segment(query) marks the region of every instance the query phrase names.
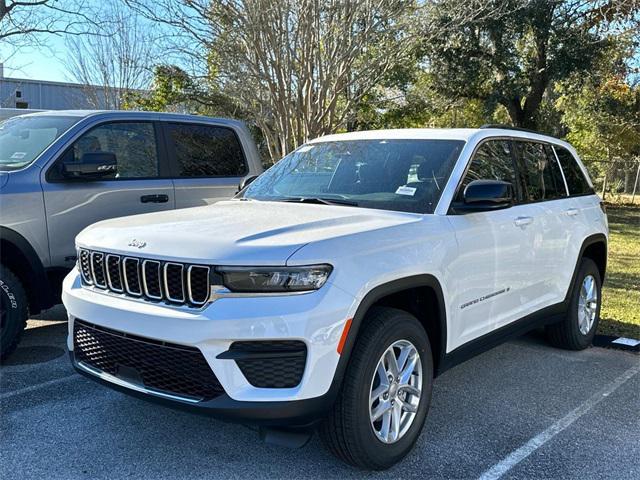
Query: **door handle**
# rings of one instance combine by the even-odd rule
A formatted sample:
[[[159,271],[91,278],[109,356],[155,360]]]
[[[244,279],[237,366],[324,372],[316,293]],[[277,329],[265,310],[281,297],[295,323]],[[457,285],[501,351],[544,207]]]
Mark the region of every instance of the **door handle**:
[[[167,203],[169,199],[168,195],[164,194],[152,194],[150,195],[144,195],[140,197],[141,204],[142,203]]]
[[[579,210],[576,208],[570,208],[565,211],[568,216],[575,216],[579,214]]]
[[[519,227],[522,227],[530,224],[534,221],[533,217],[525,216],[521,216],[523,217],[518,217],[514,220],[514,224]]]

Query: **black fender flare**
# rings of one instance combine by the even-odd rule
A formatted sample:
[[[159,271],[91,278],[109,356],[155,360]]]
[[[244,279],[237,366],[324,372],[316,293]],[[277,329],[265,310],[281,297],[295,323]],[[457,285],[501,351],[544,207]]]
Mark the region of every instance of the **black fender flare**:
[[[8,244],[23,258],[14,259],[13,265],[21,264],[24,259],[24,267],[16,271],[15,265],[12,269],[16,275],[23,282],[29,301],[30,313],[35,314],[53,305],[53,299],[49,280],[45,269],[39,257],[34,249],[28,241],[21,235],[17,232],[4,226],[0,226],[0,242]],[[2,256],[2,261],[5,262],[5,254],[3,251]]]
[[[367,311],[377,302],[384,297],[409,289],[423,287],[430,287],[435,292],[440,324],[440,358],[433,361],[442,362],[446,353],[447,330],[447,320],[445,303],[441,285],[437,278],[430,274],[421,274],[398,279],[376,286],[367,293],[360,302],[352,319],[351,323],[330,388],[327,394],[329,408],[333,403],[341,388],[344,375],[360,329]]]
[[[608,244],[606,235],[602,233],[597,233],[588,236],[584,239],[578,254],[575,264],[570,283],[569,283],[563,304],[567,307],[569,305],[571,292],[576,278],[581,261],[587,248],[595,244],[600,243],[604,243],[605,252],[608,252]],[[607,254],[605,254],[605,260],[604,271],[606,271]],[[601,280],[604,283],[604,274]]]

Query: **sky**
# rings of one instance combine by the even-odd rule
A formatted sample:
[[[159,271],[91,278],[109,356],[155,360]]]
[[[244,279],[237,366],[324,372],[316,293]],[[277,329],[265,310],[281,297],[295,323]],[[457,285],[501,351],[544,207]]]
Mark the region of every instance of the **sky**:
[[[64,63],[66,55],[66,50],[64,38],[56,36],[50,36],[45,40],[46,46],[42,48],[34,48],[24,49],[12,55],[9,59],[5,59],[10,52],[5,48],[0,47],[0,59],[4,64],[4,75],[7,77],[55,81],[70,81],[65,71],[65,67]]]
[[[67,71],[65,65],[68,52],[66,43],[71,36],[48,34],[40,34],[35,37],[41,46],[30,48],[20,48],[17,52],[7,45],[0,44],[0,63],[4,63],[4,75],[7,77],[27,79],[71,82],[75,81]],[[88,17],[107,22],[104,28],[117,12],[123,11],[128,16],[135,15],[120,2],[112,0],[64,0],[71,10],[80,8],[80,12]],[[51,24],[56,28],[63,29],[78,21],[77,17],[62,13]],[[25,8],[23,12],[39,12],[39,16],[34,18],[32,23],[37,22],[46,24],[50,19],[48,10],[44,7],[35,7],[35,9]],[[73,31],[81,31],[86,28],[81,18],[78,26],[69,28]],[[141,28],[147,28],[151,25],[138,15]],[[159,36],[163,28],[153,24],[154,33]],[[180,64],[180,59],[171,59],[171,63]],[[177,9],[181,8],[178,3]]]

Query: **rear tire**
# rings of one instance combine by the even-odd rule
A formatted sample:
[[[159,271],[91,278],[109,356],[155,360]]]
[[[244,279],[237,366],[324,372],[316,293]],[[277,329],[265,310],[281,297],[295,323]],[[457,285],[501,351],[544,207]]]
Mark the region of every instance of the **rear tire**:
[[[598,268],[594,261],[589,258],[582,258],[571,292],[568,311],[565,319],[558,323],[546,326],[546,332],[548,340],[555,347],[572,350],[581,350],[587,348],[593,341],[599,321],[601,302],[601,280]]]
[[[0,361],[6,359],[16,348],[25,329],[28,316],[28,306],[27,297],[23,286],[19,279],[8,269],[0,264],[0,307],[1,311],[0,324]]]
[[[422,429],[430,405],[433,375],[433,363],[429,339],[423,327],[415,317],[404,311],[391,308],[374,308],[368,313],[362,330],[359,334],[346,370],[341,391],[331,412],[320,426],[320,436],[327,449],[341,460],[362,469],[381,470],[389,468],[404,458],[413,448]],[[395,379],[390,375],[395,365],[399,366]],[[389,379],[385,384],[381,379],[385,377]],[[385,370],[385,362],[390,368]]]

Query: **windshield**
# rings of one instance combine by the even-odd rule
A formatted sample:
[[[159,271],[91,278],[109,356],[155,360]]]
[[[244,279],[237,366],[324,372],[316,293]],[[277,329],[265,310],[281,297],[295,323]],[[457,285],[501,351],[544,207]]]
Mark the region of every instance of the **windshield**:
[[[244,198],[273,201],[293,201],[353,205],[361,207],[420,213],[432,213],[465,142],[454,140],[402,140],[360,140],[327,142],[304,145],[285,157],[255,180],[243,193]]]
[[[14,117],[0,122],[0,171],[17,170],[30,164],[56,139],[76,122],[80,117],[46,116],[25,116],[23,117]]]

